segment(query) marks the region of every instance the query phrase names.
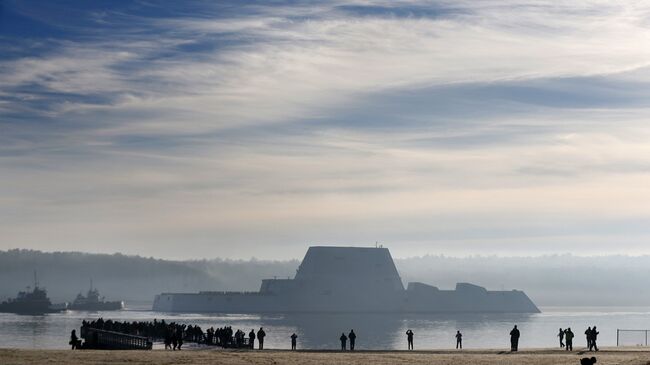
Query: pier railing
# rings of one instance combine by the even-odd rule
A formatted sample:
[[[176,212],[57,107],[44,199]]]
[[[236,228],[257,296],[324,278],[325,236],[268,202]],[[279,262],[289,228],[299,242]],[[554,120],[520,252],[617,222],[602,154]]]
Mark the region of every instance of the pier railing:
[[[225,344],[224,347],[235,348],[250,348],[251,346],[251,342],[250,344],[249,338],[245,337],[238,342],[237,341],[235,337],[233,336],[230,343],[229,344]]]
[[[85,340],[83,348],[94,349],[144,350],[152,350],[152,343],[148,338],[144,337],[103,330],[87,327],[81,327],[81,337]]]

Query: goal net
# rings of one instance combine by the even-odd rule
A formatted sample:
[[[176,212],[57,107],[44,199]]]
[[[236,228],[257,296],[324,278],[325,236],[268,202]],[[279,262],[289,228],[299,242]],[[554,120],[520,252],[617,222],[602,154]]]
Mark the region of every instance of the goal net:
[[[650,330],[628,330],[619,329],[617,332],[617,346],[648,346],[648,338]]]

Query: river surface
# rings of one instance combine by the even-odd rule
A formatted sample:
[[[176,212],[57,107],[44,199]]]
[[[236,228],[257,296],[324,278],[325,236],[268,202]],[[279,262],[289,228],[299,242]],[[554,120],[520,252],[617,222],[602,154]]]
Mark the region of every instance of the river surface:
[[[650,329],[650,307],[598,307],[588,308],[566,307],[543,307],[541,314],[454,314],[436,315],[414,314],[283,314],[261,315],[187,314],[172,314],[133,308],[121,311],[105,312],[90,312],[70,311],[63,313],[38,316],[28,316],[0,313],[0,348],[38,348],[61,349],[66,348],[71,330],[79,328],[83,319],[91,320],[99,317],[121,321],[150,321],[154,318],[201,326],[204,330],[210,326],[219,327],[228,325],[248,332],[263,326],[267,334],[265,348],[289,348],[291,334],[295,332],[298,336],[298,348],[325,349],[337,349],[339,345],[338,338],[342,332],[348,333],[353,328],[357,336],[357,349],[406,349],[406,330],[411,329],[415,334],[415,349],[445,349],[454,347],[456,330],[463,332],[464,348],[509,348],[509,332],[515,323],[521,331],[520,348],[554,347],[558,345],[557,333],[559,328],[571,327],[576,336],[574,346],[585,346],[584,330],[589,326],[597,325],[600,332],[599,346],[615,346],[617,341],[617,329]],[[645,333],[625,333],[628,346],[644,342]]]

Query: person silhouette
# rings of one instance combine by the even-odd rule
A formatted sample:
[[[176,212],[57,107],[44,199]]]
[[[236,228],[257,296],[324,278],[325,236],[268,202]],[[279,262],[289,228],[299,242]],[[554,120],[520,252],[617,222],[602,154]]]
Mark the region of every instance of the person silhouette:
[[[563,329],[561,328],[559,328],[559,332],[558,335],[560,343],[560,348],[564,348],[565,346],[563,342],[564,336],[565,334]]]
[[[251,330],[248,335],[249,339],[249,345],[251,349],[254,349],[254,343],[256,336],[254,329],[251,329]]]
[[[410,329],[409,329],[406,331],[407,339],[408,350],[413,350],[413,338],[414,334],[412,330]]]
[[[165,328],[164,339],[165,350],[170,349],[171,349],[172,336],[171,335],[169,330]]]
[[[586,338],[587,344],[587,348],[591,350],[592,347],[591,342],[592,336],[592,332],[591,327],[588,327],[586,331],[584,333]]]
[[[291,350],[296,350],[297,337],[299,337],[294,333],[290,336],[291,340]]]
[[[520,332],[517,327],[517,325],[514,325],[514,328],[510,331],[511,351],[515,352],[518,351],[518,345],[520,336]]]
[[[580,360],[580,365],[592,365],[596,363],[597,361],[598,360],[594,357],[588,358],[585,357]]]
[[[344,351],[346,350],[347,337],[346,336],[344,333],[342,333],[339,339],[340,339],[341,345],[341,350]]]
[[[264,338],[266,335],[266,334],[261,326],[257,333],[258,344],[259,346],[259,350],[263,350]]]
[[[575,336],[570,327],[568,327],[565,331],[565,339],[566,343],[565,348],[566,351],[572,351],[573,349],[572,345],[572,341]]]
[[[599,350],[596,343],[597,341],[597,337],[599,333],[596,326],[593,326],[591,332],[591,343],[589,348],[590,352],[592,350],[592,346],[595,351],[599,351]]]
[[[356,333],[355,335],[353,328],[348,335],[348,336],[350,343],[350,350],[353,351],[355,347]]]
[[[456,349],[462,349],[462,335],[460,331],[458,330],[455,336],[456,338]]]
[[[76,330],[73,329],[71,332],[69,345],[70,344],[71,345],[71,349],[73,350],[78,349],[79,345],[79,341],[80,342],[76,334]]]

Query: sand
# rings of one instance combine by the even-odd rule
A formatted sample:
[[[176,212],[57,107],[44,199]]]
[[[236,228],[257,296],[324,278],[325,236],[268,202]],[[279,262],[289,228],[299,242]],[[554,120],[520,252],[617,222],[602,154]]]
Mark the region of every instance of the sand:
[[[160,350],[146,351],[90,351],[0,349],[0,365],[25,364],[74,364],[79,365],[102,364],[152,364],[161,365],[198,364],[202,365],[215,364],[241,365],[274,364],[310,365],[315,364],[417,364],[440,365],[482,364],[489,365],[495,364],[510,365],[548,365],[579,364],[580,358],[595,355],[598,360],[598,365],[621,364],[632,365],[650,365],[650,350],[616,348],[603,350],[595,354],[578,352],[568,353],[558,350],[525,350],[515,353],[493,350],[433,351],[359,351],[342,353],[334,351],[286,351],[274,350],[252,351],[209,349],[205,350],[192,350],[176,352]]]

